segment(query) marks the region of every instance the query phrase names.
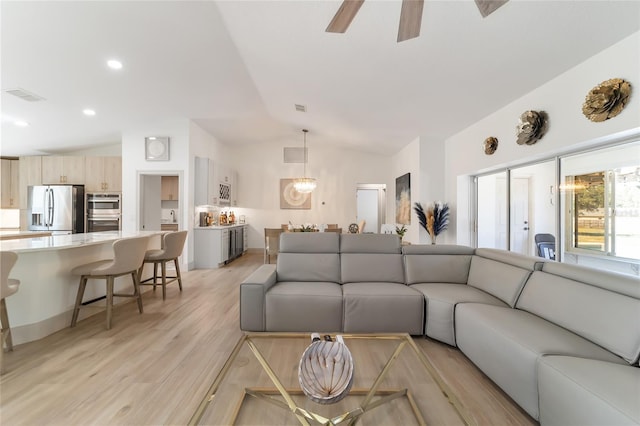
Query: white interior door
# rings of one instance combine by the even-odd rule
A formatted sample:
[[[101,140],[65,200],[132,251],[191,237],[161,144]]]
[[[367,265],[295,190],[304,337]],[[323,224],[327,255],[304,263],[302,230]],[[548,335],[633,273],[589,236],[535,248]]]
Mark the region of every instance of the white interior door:
[[[378,189],[357,189],[357,222],[365,220],[364,232],[377,232],[380,226],[378,212]]]
[[[525,254],[529,254],[529,236],[530,232],[529,213],[529,179],[525,178],[511,178],[511,221],[510,234],[511,238],[510,245],[510,251]]]
[[[506,172],[499,172],[497,173],[478,177],[477,182],[477,247],[507,249],[508,212],[507,207]]]
[[[141,175],[141,211],[140,230],[157,231],[161,230],[161,215],[162,211],[161,204],[161,175]]]

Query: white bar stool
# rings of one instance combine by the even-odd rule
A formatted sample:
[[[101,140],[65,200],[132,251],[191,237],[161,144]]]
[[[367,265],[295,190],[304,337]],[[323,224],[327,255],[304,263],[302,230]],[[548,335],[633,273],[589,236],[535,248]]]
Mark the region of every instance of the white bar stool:
[[[182,283],[179,265],[178,258],[182,253],[188,232],[189,231],[183,231],[170,232],[163,235],[163,243],[161,249],[150,250],[146,251],[143,263],[153,263],[153,277],[142,280],[143,267],[140,268],[138,277],[141,285],[153,285],[154,292],[157,285],[162,285],[163,297],[164,301],[166,298],[166,285],[177,280],[178,282],[180,291],[182,291]],[[167,276],[166,271],[166,262],[174,261],[176,272],[176,276]],[[159,263],[161,267],[161,276],[158,277],[157,269]],[[157,281],[160,277],[160,282]]]
[[[107,329],[111,328],[112,317],[113,297],[133,297],[137,299],[139,312],[143,313],[142,299],[139,287],[138,271],[142,264],[148,243],[148,237],[136,237],[117,240],[113,244],[114,258],[109,260],[103,260],[75,267],[70,272],[74,275],[80,275],[80,281],[75,305],[71,323],[71,328],[76,325],[77,320],[87,282],[90,279],[106,279],[106,313]],[[133,294],[114,294],[114,278],[131,274],[134,290]]]
[[[2,355],[4,351],[5,342],[8,351],[13,351],[13,346],[11,332],[5,298],[17,292],[20,284],[20,280],[8,278],[9,274],[16,262],[18,257],[16,253],[12,252],[1,252],[0,265],[0,325],[1,329],[0,352],[0,374],[4,373],[4,365],[2,361]]]

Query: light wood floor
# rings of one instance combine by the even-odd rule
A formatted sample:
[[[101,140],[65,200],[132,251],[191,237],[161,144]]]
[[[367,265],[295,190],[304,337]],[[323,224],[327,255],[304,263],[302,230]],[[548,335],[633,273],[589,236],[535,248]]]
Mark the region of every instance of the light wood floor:
[[[0,378],[0,425],[87,425],[126,425],[186,424],[241,335],[239,328],[239,283],[262,263],[262,253],[245,255],[226,267],[215,270],[196,270],[183,273],[184,291],[180,293],[176,284],[168,285],[167,298],[163,303],[161,290],[144,293],[144,314],[138,314],[135,302],[115,307],[112,330],[106,331],[104,312],[79,322],[75,329],[66,329],[38,341],[16,346],[13,353],[5,353],[4,360],[7,372]],[[533,425],[538,424],[528,416],[456,349],[429,339],[417,338],[417,342],[479,424],[504,425],[510,424]]]

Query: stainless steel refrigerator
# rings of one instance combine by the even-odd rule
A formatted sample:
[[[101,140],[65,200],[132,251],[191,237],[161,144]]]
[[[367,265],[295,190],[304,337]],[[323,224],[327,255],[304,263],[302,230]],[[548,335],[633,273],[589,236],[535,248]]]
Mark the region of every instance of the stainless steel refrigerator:
[[[48,186],[28,186],[28,205],[27,218],[30,230],[39,231],[51,231],[56,234],[84,233],[84,185],[52,185]]]

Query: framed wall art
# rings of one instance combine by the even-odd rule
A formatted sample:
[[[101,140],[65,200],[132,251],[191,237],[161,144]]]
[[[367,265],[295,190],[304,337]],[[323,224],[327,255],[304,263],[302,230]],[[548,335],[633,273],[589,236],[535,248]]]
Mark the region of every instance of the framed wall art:
[[[285,178],[280,180],[280,209],[296,209],[307,210],[311,209],[311,193],[304,194],[297,191],[294,186],[295,179]]]
[[[399,224],[409,225],[411,220],[411,199],[410,176],[410,172],[397,178],[396,179],[396,223]]]
[[[148,161],[169,161],[169,137],[150,137],[145,137],[145,159]]]

